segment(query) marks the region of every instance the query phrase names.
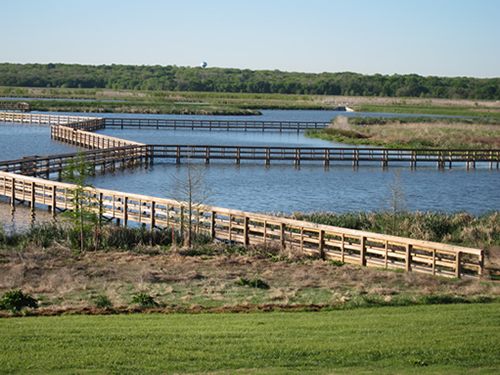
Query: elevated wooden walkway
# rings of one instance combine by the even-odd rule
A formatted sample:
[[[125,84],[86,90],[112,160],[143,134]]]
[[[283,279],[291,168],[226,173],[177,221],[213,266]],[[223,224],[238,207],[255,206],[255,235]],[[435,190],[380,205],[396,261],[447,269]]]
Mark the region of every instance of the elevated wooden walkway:
[[[229,131],[280,131],[278,132],[293,131],[298,132],[310,129],[321,129],[326,127],[331,123],[327,122],[303,122],[281,121],[262,121],[218,120],[203,120],[181,119],[141,119],[119,118],[107,118],[103,120],[106,127],[131,128],[152,128],[157,129],[186,130]]]
[[[179,164],[182,159],[201,160],[208,164],[212,160],[233,160],[237,165],[244,161],[264,161],[265,165],[270,165],[272,161],[291,162],[297,166],[304,162],[320,162],[327,167],[335,163],[348,162],[357,167],[362,163],[379,163],[384,167],[391,165],[405,165],[415,168],[419,165],[435,165],[440,169],[461,163],[465,163],[467,169],[476,167],[476,163],[481,162],[489,163],[489,169],[499,168],[500,160],[500,150],[491,151],[485,150],[401,150],[373,148],[333,148],[279,147],[230,146],[198,145],[194,146],[178,145],[148,145],[148,154],[151,160],[158,158],[165,158],[173,160]]]
[[[57,173],[59,179],[62,172],[79,153],[70,153],[47,156],[35,156],[25,157],[21,159],[5,161],[0,162],[0,171],[10,172],[26,176],[40,177],[50,179],[51,175]],[[89,163],[93,166],[95,172],[103,172],[120,168],[128,167],[144,163],[150,163],[146,146],[123,146],[85,152],[85,161]]]
[[[365,266],[390,268],[449,277],[481,277],[484,269],[484,252],[480,249],[474,249],[340,228],[265,215],[208,206],[199,209],[194,215],[193,223],[197,231],[209,233],[214,239],[251,245],[276,245],[297,249],[307,254]],[[420,150],[356,149],[332,148],[298,148],[164,145],[147,145],[91,133],[97,127],[103,126],[102,119],[90,118],[36,115],[28,119],[35,123],[51,125],[51,138],[91,149],[85,153],[86,159],[97,169],[105,170],[140,163],[152,163],[155,158],[170,158],[178,162],[185,158],[201,159],[207,162],[214,159],[231,159],[238,163],[244,160],[264,160],[267,165],[273,160],[292,161],[297,165],[302,161],[322,161],[327,165],[332,161],[349,161],[358,166],[360,161],[381,162],[384,167],[390,162],[409,162],[413,166],[425,162],[437,163],[439,168],[443,168],[446,162],[452,163],[466,161],[467,165],[481,161],[487,161],[498,168],[500,151]],[[50,207],[55,216],[56,210],[74,210],[71,201],[73,185],[47,180],[52,173],[60,173],[78,153],[61,155],[25,157],[19,160],[0,162],[0,195],[8,197],[14,210],[16,201],[30,204],[33,217],[36,204]],[[182,227],[188,214],[184,203],[171,200],[102,189],[88,189],[87,194],[95,198],[103,209],[104,217],[121,221],[125,226],[131,221],[154,228]],[[0,121],[27,122],[28,118],[12,114],[0,113]],[[29,176],[41,176],[45,179]]]
[[[146,152],[149,163],[158,158],[171,159],[178,163],[187,158],[201,160],[207,163],[219,160],[233,160],[237,165],[243,161],[262,161],[269,166],[273,161],[290,162],[297,166],[304,162],[320,162],[327,166],[333,165],[337,162],[343,163],[347,162],[356,167],[365,164],[379,163],[384,168],[390,165],[407,166],[413,168],[424,165],[434,165],[440,169],[464,166],[468,169],[475,168],[477,163],[488,163],[490,169],[500,169],[500,150],[400,149],[370,148],[318,148],[230,146],[201,145],[197,146],[175,145],[148,145]],[[218,130],[274,130],[281,131],[325,127],[327,123],[312,122],[308,123],[284,122],[215,121],[138,119],[107,119],[88,117],[27,114],[0,112],[0,121],[47,125],[51,125],[51,135],[52,139],[91,149],[102,149],[129,146],[145,146],[145,144],[97,134],[91,132],[110,126],[145,128],[193,129]],[[0,170],[8,170],[3,168],[0,162]]]
[[[0,122],[9,122],[25,124],[50,125],[60,125],[79,126],[75,125],[81,122],[85,122],[95,120],[99,120],[102,124],[104,119],[93,117],[71,116],[60,115],[44,114],[20,113],[4,112],[0,112]],[[86,128],[86,129],[90,131],[90,128]]]
[[[193,225],[198,233],[208,233],[215,239],[247,245],[275,245],[299,250],[304,253],[326,259],[332,259],[363,266],[398,269],[447,277],[466,278],[477,278],[482,275],[484,267],[484,255],[482,250],[455,246],[316,224],[302,221],[215,207],[203,206],[193,216]],[[120,220],[125,227],[132,222],[155,228],[182,227],[188,214],[185,204],[173,200],[102,189],[87,189],[87,193],[100,203],[93,208],[102,207],[104,217]],[[9,198],[12,205],[16,202],[26,202],[34,209],[35,204],[48,205],[53,211],[73,209],[71,198],[73,185],[4,172],[0,172],[0,194]]]

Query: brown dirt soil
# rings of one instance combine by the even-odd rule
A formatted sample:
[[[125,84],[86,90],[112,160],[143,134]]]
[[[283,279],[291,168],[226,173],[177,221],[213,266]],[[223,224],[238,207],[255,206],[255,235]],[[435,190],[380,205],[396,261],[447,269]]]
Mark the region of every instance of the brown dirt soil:
[[[418,274],[366,268],[354,265],[335,266],[332,262],[315,259],[309,259],[284,251],[275,254],[274,261],[262,253],[250,251],[242,255],[228,254],[208,256],[189,256],[181,250],[142,249],[142,253],[127,251],[108,251],[90,252],[74,255],[73,251],[60,245],[56,245],[46,249],[33,248],[21,251],[0,250],[0,294],[13,290],[21,289],[39,299],[39,309],[28,313],[44,315],[79,314],[104,314],[150,312],[166,313],[183,312],[238,312],[309,309],[313,311],[329,307],[360,303],[365,298],[374,298],[382,301],[415,300],[426,295],[450,295],[468,298],[485,297],[495,299],[500,295],[500,283],[485,279],[476,281],[448,279]],[[153,309],[145,309],[131,303],[132,297],[143,292],[153,297],[160,307]],[[270,289],[259,289],[235,284],[242,279],[250,280],[261,279],[269,285]],[[106,295],[112,304],[112,308],[96,309],[96,297]],[[10,312],[2,312],[0,316],[9,316]]]

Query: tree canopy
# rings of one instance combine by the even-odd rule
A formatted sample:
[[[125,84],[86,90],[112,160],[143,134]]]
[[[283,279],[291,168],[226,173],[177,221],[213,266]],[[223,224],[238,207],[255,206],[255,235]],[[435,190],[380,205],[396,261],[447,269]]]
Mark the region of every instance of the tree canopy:
[[[500,78],[441,77],[433,76],[425,77],[414,74],[404,75],[366,75],[350,72],[328,73],[311,73],[285,72],[277,70],[257,70],[225,68],[211,68],[167,66],[101,65],[97,66],[72,64],[22,64],[0,63],[0,86],[15,87],[43,87],[88,88],[169,91],[188,91],[246,93],[270,93],[293,94],[361,96],[408,97],[491,100],[500,100]]]

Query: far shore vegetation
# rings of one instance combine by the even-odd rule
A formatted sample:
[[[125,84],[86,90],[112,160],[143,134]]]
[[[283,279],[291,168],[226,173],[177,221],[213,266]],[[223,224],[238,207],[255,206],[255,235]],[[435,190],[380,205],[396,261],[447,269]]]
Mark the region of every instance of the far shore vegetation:
[[[330,111],[339,106],[348,106],[359,112],[370,112],[472,117],[479,118],[500,118],[500,102],[488,100],[400,98],[382,97],[316,95],[308,94],[248,93],[197,92],[108,89],[8,87],[0,87],[0,99],[4,101],[17,100],[14,98],[28,98],[32,109],[36,111],[65,112],[111,113],[217,115],[259,115],[261,110],[321,110]]]
[[[388,118],[374,117],[359,117],[347,118],[339,115],[330,126],[321,130],[306,130],[306,136],[337,142],[358,145],[368,145],[395,148],[430,149],[434,148],[447,149],[465,149],[474,150],[483,149],[487,150],[500,149],[500,119],[477,119],[455,118],[423,117],[392,117]]]
[[[22,64],[0,63],[0,86],[15,87],[36,87],[74,89],[94,89],[175,92],[232,93],[257,94],[281,94],[327,96],[375,97],[437,99],[500,100],[500,78],[492,78],[420,76],[416,74],[400,75],[367,75],[351,72],[329,72],[319,73],[287,72],[276,70],[258,70],[210,67],[204,69],[200,67],[181,67],[169,65],[141,66],[112,64],[95,66],[89,65],[53,63],[43,64]]]

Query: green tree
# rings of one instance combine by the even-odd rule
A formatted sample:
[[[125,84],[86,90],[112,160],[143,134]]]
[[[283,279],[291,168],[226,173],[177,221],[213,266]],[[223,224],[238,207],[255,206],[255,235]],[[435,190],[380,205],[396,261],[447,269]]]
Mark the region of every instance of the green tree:
[[[78,153],[75,158],[72,158],[64,169],[62,175],[64,181],[74,185],[74,188],[70,189],[68,198],[72,204],[72,208],[64,212],[63,216],[67,218],[71,224],[73,229],[73,235],[77,235],[79,238],[80,251],[85,251],[85,237],[93,232],[94,246],[97,251],[99,230],[101,225],[102,213],[102,209],[100,201],[93,185],[87,182],[87,179],[95,173],[92,164],[86,160],[86,153]]]

